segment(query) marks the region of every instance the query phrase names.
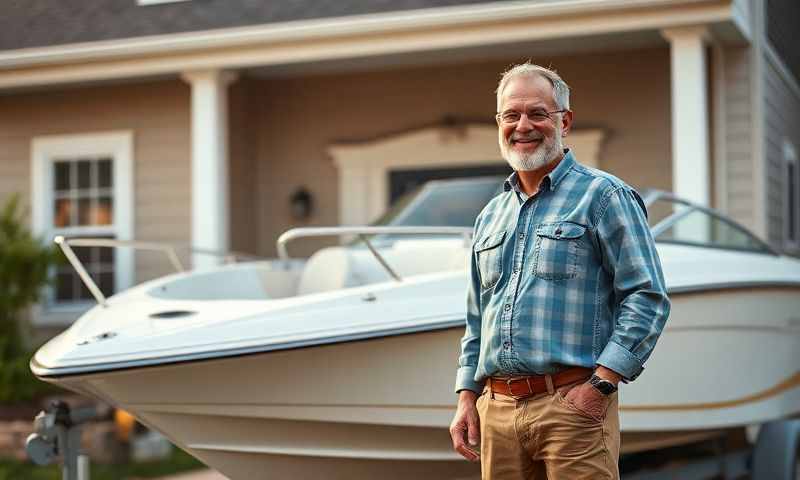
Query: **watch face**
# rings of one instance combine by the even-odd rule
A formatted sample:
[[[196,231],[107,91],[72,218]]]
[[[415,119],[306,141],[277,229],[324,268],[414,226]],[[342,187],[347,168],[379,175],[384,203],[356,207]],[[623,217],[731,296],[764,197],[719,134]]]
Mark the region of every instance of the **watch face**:
[[[592,385],[599,391],[605,395],[609,395],[613,393],[618,389],[612,383],[597,376],[593,376],[590,381],[591,385]]]
[[[595,386],[599,391],[605,395],[609,395],[615,391],[615,388],[611,382],[604,380],[600,380]]]

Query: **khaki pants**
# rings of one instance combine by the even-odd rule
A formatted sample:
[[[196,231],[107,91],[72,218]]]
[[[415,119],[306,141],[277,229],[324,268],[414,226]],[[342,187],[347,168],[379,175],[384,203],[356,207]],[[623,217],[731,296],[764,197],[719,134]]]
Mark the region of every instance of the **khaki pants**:
[[[593,418],[579,411],[564,399],[566,392],[576,384],[560,388],[552,393],[544,393],[520,400],[491,392],[486,387],[477,402],[481,431],[480,455],[483,480],[619,480],[618,463],[620,440],[617,393],[608,396],[606,414],[602,419]]]

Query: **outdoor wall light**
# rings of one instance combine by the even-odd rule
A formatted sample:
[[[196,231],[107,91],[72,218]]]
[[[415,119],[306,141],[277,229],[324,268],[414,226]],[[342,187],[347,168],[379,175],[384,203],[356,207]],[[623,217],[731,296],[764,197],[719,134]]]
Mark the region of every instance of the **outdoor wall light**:
[[[307,220],[311,215],[313,207],[313,198],[310,192],[304,187],[300,187],[294,191],[290,197],[290,209],[292,217],[296,220]]]

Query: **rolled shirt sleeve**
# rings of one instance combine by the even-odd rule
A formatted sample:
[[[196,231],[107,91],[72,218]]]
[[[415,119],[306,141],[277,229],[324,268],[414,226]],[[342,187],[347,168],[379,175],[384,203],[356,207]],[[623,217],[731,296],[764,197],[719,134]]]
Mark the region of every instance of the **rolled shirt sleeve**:
[[[483,386],[474,380],[476,373],[480,353],[481,331],[480,286],[480,274],[478,269],[476,256],[473,248],[471,249],[469,270],[470,274],[467,291],[466,326],[465,333],[461,341],[461,353],[459,357],[455,388],[456,392],[466,389],[481,393]]]
[[[604,196],[596,228],[596,235],[602,257],[603,267],[612,279],[616,305],[612,335],[596,362],[622,375],[626,381],[632,381],[639,376],[663,329],[670,310],[670,306],[660,261],[647,220],[645,206],[637,193],[628,187],[616,186]]]

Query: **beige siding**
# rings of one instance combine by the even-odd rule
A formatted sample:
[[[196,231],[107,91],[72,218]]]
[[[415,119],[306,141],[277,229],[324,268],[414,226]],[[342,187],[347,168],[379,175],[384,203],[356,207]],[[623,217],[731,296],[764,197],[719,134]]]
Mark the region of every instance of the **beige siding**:
[[[30,147],[32,138],[43,135],[75,134],[114,130],[132,130],[134,135],[134,167],[135,238],[188,244],[190,232],[190,196],[189,87],[178,80],[111,86],[76,88],[44,93],[40,92],[0,96],[0,199],[13,192],[21,192],[27,203],[30,193]],[[168,272],[163,257],[147,253],[137,255],[137,282]]]
[[[256,251],[256,233],[254,227],[254,189],[256,184],[255,165],[255,150],[259,133],[255,123],[255,106],[253,100],[257,93],[254,89],[258,87],[258,83],[244,78],[230,86],[229,139],[230,160],[229,164],[230,186],[230,200],[231,250],[252,253]]]
[[[765,153],[767,177],[767,219],[769,242],[781,249],[784,240],[785,192],[785,171],[783,149],[784,140],[790,141],[796,149],[800,149],[800,96],[781,75],[772,58],[766,56],[764,63],[765,68],[763,73],[764,89]]]
[[[725,49],[723,53],[724,65],[723,69],[724,95],[724,155],[726,195],[725,202],[727,213],[744,225],[753,225],[755,218],[753,198],[755,194],[753,181],[754,175],[752,153],[752,134],[753,130],[751,114],[751,66],[750,49],[746,47],[733,47]]]
[[[499,73],[516,59],[503,61],[295,79],[261,80],[252,93],[258,104],[257,129],[255,208],[257,250],[262,254],[274,254],[274,240],[284,230],[296,225],[289,216],[288,200],[293,190],[302,185],[307,186],[316,199],[316,212],[309,225],[335,225],[338,218],[338,193],[337,170],[325,153],[327,145],[343,140],[370,139],[439,122],[447,115],[492,124],[496,107],[494,93]],[[665,48],[619,53],[533,59],[537,62],[555,67],[572,87],[572,108],[575,112],[575,128],[602,128],[606,133],[606,140],[601,152],[601,167],[623,178],[635,186],[671,189],[669,50]],[[310,240],[305,248],[299,244],[290,250],[305,254],[312,248]]]

